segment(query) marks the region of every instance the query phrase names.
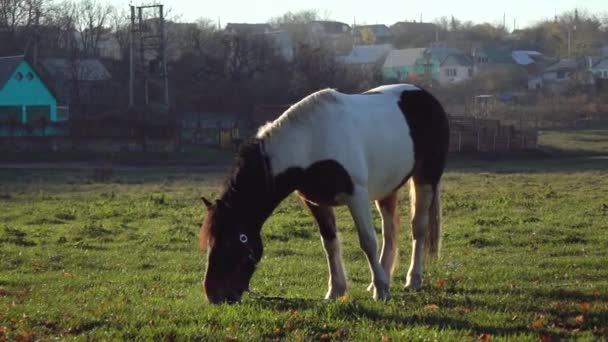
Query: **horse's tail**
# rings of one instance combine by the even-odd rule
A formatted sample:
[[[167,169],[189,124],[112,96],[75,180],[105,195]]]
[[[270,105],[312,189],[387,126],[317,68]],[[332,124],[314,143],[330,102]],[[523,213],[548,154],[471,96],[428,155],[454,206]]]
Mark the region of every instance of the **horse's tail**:
[[[410,197],[412,221],[414,224],[417,215],[416,221],[420,222],[423,226],[419,228],[413,226],[414,237],[418,234],[424,234],[425,238],[424,249],[424,253],[431,258],[438,258],[441,244],[441,203],[439,183],[434,185],[424,184],[422,185],[415,182],[415,179],[410,179]],[[415,212],[421,207],[428,208],[428,212]],[[428,201],[426,205],[423,203],[416,204],[416,200]],[[417,190],[425,193],[416,194]],[[421,228],[424,231],[414,232]],[[423,221],[418,221],[421,217]]]

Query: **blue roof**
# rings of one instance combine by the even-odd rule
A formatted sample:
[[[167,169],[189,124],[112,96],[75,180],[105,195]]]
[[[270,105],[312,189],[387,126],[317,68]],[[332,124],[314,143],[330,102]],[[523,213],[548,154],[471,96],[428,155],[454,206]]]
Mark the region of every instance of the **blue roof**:
[[[388,54],[391,49],[392,51],[392,45],[388,44],[382,44],[380,45],[362,45],[354,46],[349,55],[343,56],[338,57],[338,61],[347,64],[373,64],[378,62]]]

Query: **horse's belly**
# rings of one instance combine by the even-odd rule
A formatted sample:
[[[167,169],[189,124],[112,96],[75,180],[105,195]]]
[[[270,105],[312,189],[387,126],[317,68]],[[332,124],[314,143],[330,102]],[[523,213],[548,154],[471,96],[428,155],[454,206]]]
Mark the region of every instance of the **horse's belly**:
[[[368,182],[368,191],[371,199],[378,200],[383,198],[393,192],[407,181],[407,177],[411,174],[414,164],[413,157],[410,161],[405,155],[404,158],[398,158],[399,160],[387,164],[371,166],[375,169],[381,169],[384,165],[386,168],[382,170],[376,170],[378,173],[370,172]]]
[[[388,128],[386,133],[393,134],[378,137],[377,142],[368,152],[368,189],[371,199],[377,200],[385,197],[394,191],[405,182],[413,169],[414,165],[414,155],[413,142],[409,134],[405,120],[401,117],[401,129],[394,129],[400,127],[390,127],[396,132],[391,132]]]

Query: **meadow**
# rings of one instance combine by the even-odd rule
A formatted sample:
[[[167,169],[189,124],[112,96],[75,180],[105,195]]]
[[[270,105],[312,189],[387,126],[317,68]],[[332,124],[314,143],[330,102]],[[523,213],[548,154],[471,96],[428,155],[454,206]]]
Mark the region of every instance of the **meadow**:
[[[349,214],[343,209],[336,211],[351,288],[347,296],[329,302],[322,299],[327,287],[327,267],[318,232],[309,214],[293,196],[284,201],[264,227],[265,254],[250,285],[255,294],[245,294],[241,304],[212,306],[205,302],[201,282],[206,255],[197,249],[198,229],[205,213],[199,195],[217,196],[223,183],[223,173],[189,167],[120,169],[99,173],[93,170],[0,169],[0,340],[49,340],[53,339],[102,340],[345,340],[368,341],[490,340],[547,341],[569,338],[580,340],[608,340],[608,210],[608,158],[600,153],[558,156],[523,156],[508,158],[451,158],[443,184],[444,233],[441,259],[425,263],[423,290],[416,292],[402,290],[410,254],[409,211],[406,191],[402,191],[400,209],[402,225],[400,265],[391,285],[393,300],[375,303],[366,289],[370,275]],[[552,132],[542,138],[560,142],[573,137],[563,132]],[[594,134],[593,144],[608,146],[607,136]],[[380,225],[379,217],[374,213],[376,227]]]

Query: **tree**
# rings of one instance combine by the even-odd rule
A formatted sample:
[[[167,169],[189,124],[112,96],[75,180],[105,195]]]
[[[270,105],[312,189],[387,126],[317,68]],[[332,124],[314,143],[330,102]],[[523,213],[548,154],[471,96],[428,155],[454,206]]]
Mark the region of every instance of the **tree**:
[[[47,13],[50,4],[50,0],[0,0],[0,40],[2,43],[0,46],[0,55],[17,54],[27,52],[29,46],[35,37],[35,28],[43,20]]]

